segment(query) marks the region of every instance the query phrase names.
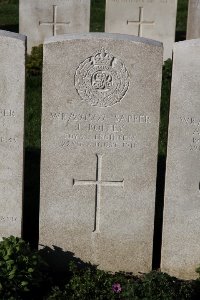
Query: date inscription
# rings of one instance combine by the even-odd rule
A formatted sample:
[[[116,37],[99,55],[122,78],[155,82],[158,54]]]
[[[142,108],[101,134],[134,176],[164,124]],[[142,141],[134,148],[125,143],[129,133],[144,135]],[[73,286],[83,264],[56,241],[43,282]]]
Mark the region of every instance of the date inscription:
[[[0,118],[15,118],[16,114],[14,110],[10,109],[0,109]]]

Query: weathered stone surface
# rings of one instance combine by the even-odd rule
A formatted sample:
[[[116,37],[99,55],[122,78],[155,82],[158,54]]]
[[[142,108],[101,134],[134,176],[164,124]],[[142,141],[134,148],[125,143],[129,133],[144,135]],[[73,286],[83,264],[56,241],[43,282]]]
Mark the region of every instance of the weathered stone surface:
[[[173,45],[175,38],[176,14],[177,6],[177,0],[106,0],[106,7],[105,30],[106,32],[117,33],[130,34],[156,40],[163,42],[164,48],[164,60],[172,57],[172,51]]]
[[[12,235],[17,236],[21,236],[22,211],[23,167],[23,161],[24,127],[24,109],[25,87],[25,48],[26,40],[24,36],[6,31],[0,31],[0,92],[0,147],[0,202],[1,206],[0,221],[0,238]]]
[[[166,181],[164,213],[163,243],[162,250],[162,271],[181,278],[190,279],[196,277],[195,268],[199,266],[200,250],[199,244],[200,240],[200,179],[199,175],[200,169],[200,103],[199,99],[200,91],[200,87],[199,83],[200,77],[200,40],[193,40],[176,43],[174,50],[174,61],[172,85],[171,104],[169,126],[169,134]]]
[[[195,39],[200,38],[200,0],[189,0],[188,11],[187,29],[187,39]]]
[[[90,20],[90,0],[20,0],[19,19],[19,32],[28,36],[28,52],[30,53],[33,46],[37,46],[43,43],[44,39],[53,36],[61,35],[67,33],[74,33],[89,32]]]
[[[85,262],[90,261],[105,270],[117,271],[121,270],[139,272],[145,272],[151,270],[156,177],[158,135],[162,57],[163,50],[161,43],[126,35],[98,34],[83,34],[81,35],[70,35],[49,39],[44,46],[43,112],[42,125],[41,205],[40,214],[40,243],[48,247],[56,246],[71,253]],[[59,252],[54,266],[58,266]],[[66,264],[61,260],[62,267]]]

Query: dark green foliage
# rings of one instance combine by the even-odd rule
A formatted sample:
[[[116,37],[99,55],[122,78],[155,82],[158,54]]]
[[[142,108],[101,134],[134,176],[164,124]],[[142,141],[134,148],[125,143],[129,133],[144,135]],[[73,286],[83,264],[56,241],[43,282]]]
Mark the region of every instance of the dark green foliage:
[[[104,28],[105,12],[105,0],[91,0],[91,20],[90,31],[93,32],[104,32]]]
[[[26,87],[26,102],[25,125],[25,143],[26,141],[25,148],[40,149],[40,141],[41,137],[40,136],[41,120],[42,86],[42,75],[43,53],[43,46],[39,45],[38,47],[33,47],[31,54],[27,56],[26,68],[27,72]]]
[[[42,77],[40,76],[27,76],[26,85],[26,103],[25,124],[25,147],[31,149],[40,149],[41,133],[41,117],[42,95]]]
[[[147,274],[142,278],[141,291],[141,298],[138,299],[165,300],[178,300],[191,299],[192,291],[192,286],[190,282],[186,282],[177,280],[176,278],[172,277],[167,274],[155,271],[153,271],[148,274]]]
[[[44,273],[41,273],[46,265],[42,259],[37,252],[31,250],[28,244],[21,239],[12,236],[8,238],[3,238],[3,240],[0,244],[0,299],[13,300],[20,299],[28,299],[29,292],[34,289],[38,289],[44,280]]]
[[[121,273],[117,273],[113,275],[97,269],[91,266],[83,269],[79,269],[73,264],[71,264],[70,269],[72,273],[71,280],[63,287],[54,287],[51,293],[47,299],[50,300],[78,299],[85,300],[95,300],[106,299],[110,300],[115,299],[130,299],[128,298],[123,298],[127,296],[132,296],[134,292],[134,278],[136,282],[137,287],[137,278],[132,276],[126,276]],[[119,284],[122,288],[121,292],[117,293],[112,288],[114,284]]]
[[[19,0],[0,0],[0,29],[2,30],[6,30],[11,31],[18,32],[19,14],[18,10]]]
[[[188,6],[188,1],[190,0],[178,0],[178,5],[177,16],[176,31],[186,31],[187,14]]]
[[[31,53],[31,55],[28,55],[27,58],[26,67],[28,77],[29,76],[37,76],[37,75],[41,76],[42,74],[43,55],[43,45],[39,45],[38,47],[33,47]]]
[[[113,274],[102,271],[91,265],[83,268],[78,267],[75,263],[71,263],[66,273],[56,281],[58,286],[52,285],[53,274],[47,273],[47,266],[39,254],[40,252],[31,250],[28,244],[21,239],[12,236],[4,239],[0,244],[0,300],[7,300],[69,300],[113,300],[117,299],[130,300],[179,300],[200,299],[200,287],[199,280],[193,281],[182,281],[163,273],[155,271],[137,277],[127,273],[117,273]]]
[[[161,111],[160,128],[159,147],[159,154],[162,155],[166,156],[167,143],[168,129],[168,120],[169,114],[170,96],[171,88],[172,68],[172,61],[173,60],[169,59],[164,63],[163,70],[162,88],[161,103]]]
[[[39,45],[38,47],[33,47],[31,54],[27,56],[26,68],[27,72],[26,81],[26,102],[25,125],[25,147],[30,149],[40,149],[40,142],[41,138],[40,134],[41,124],[41,117],[42,95],[42,76],[43,54],[43,45]]]
[[[196,268],[196,272],[198,273],[200,279],[200,266]]]
[[[55,287],[53,288],[51,293],[47,299],[50,300],[62,300],[66,299],[73,300],[110,300],[114,299],[135,300],[181,300],[192,299],[192,283],[178,280],[164,273],[154,271],[139,277],[135,277],[130,274],[119,273],[111,274],[93,268],[89,268],[82,270],[78,270],[74,265],[71,270],[73,275],[70,281],[63,288]],[[113,291],[113,285],[115,284],[119,285],[122,291],[118,292]]]

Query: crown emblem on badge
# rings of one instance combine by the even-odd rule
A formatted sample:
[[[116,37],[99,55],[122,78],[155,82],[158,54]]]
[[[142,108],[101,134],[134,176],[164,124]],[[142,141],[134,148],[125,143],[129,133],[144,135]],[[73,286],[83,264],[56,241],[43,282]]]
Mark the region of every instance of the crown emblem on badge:
[[[98,51],[93,57],[93,61],[95,65],[107,65],[111,66],[114,59],[114,56],[112,55],[107,51],[103,48],[102,47],[101,51]]]

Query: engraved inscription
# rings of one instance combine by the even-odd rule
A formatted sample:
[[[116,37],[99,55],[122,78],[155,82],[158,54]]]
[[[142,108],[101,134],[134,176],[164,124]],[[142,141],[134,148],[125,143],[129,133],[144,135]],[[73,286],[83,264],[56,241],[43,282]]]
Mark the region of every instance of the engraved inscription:
[[[194,8],[200,8],[200,0],[192,0],[190,3],[191,7]]]
[[[191,128],[191,132],[190,134],[191,138],[190,139],[189,150],[192,151],[199,152],[200,150],[200,118],[190,117],[181,116],[180,119],[181,123]]]
[[[5,144],[16,143],[17,141],[18,140],[14,137],[4,137],[0,136],[0,144]]]
[[[0,118],[11,118],[15,117],[15,111],[10,109],[0,109]]]
[[[0,114],[1,126],[0,141],[0,145],[4,146],[14,144],[16,144],[18,141],[17,137],[14,136],[13,137],[11,133],[9,134],[8,126],[10,126],[10,119],[13,120],[11,119],[15,120],[16,116],[16,111],[12,109],[8,108],[9,109],[4,108],[0,108]],[[7,122],[9,122],[9,125],[6,125]]]
[[[98,51],[92,56],[88,58],[80,64],[76,71],[75,76],[75,85],[76,89],[82,100],[86,102],[92,106],[105,107],[109,107],[118,103],[124,98],[129,87],[129,75],[127,70],[123,62],[119,59],[115,57],[110,53],[106,50],[102,48],[100,51]]]
[[[103,114],[89,114],[91,113],[85,114],[75,113],[55,112],[51,112],[50,114],[50,118],[53,119],[61,120],[67,123],[72,122],[70,121],[81,122],[102,122],[100,123],[108,121],[105,115]],[[137,114],[131,114],[127,115],[121,114],[115,114],[114,116],[110,115],[108,120],[112,123],[124,123],[145,124],[151,124],[151,121],[149,116],[142,114],[141,115]]]
[[[52,32],[53,36],[56,36],[57,34],[57,26],[65,26],[70,24],[70,22],[57,22],[57,7],[58,9],[57,5],[53,5],[53,21],[51,22],[43,22],[39,21],[39,25],[46,26],[52,26]]]
[[[96,190],[95,209],[94,228],[93,232],[97,232],[96,233],[100,232],[100,220],[101,200],[101,187],[124,187],[124,179],[120,181],[103,181],[102,178],[102,161],[103,155],[97,154],[96,157],[97,157],[96,172],[96,180],[79,180],[73,179],[73,185],[76,186],[88,186],[86,185],[92,186],[96,186]]]
[[[95,134],[95,136],[91,137],[89,136],[70,133],[68,133],[62,137],[61,143],[61,147],[68,147],[72,146],[85,147],[108,148],[119,148],[117,149],[123,148],[127,148],[131,149],[135,148],[137,144],[134,136],[119,135],[111,134]]]
[[[137,21],[133,21],[127,20],[127,24],[128,26],[130,22],[133,26],[134,25],[138,26],[138,36],[141,37],[142,37],[143,31],[142,33],[143,25],[151,26],[155,25],[155,22],[153,21],[144,21],[143,18],[143,13],[144,9],[143,7],[139,7],[139,20]]]
[[[9,216],[0,216],[0,223],[13,223],[17,221],[17,217]]]
[[[50,112],[50,119],[55,123],[61,122],[62,130],[62,134],[60,136],[58,144],[61,148],[68,149],[66,148],[81,147],[92,147],[98,149],[106,148],[115,149],[133,150],[138,148],[138,133],[137,128],[138,126],[149,127],[154,122],[149,116],[141,114],[127,114],[129,115],[121,114],[109,114],[109,116],[102,114],[85,114],[70,112]]]

